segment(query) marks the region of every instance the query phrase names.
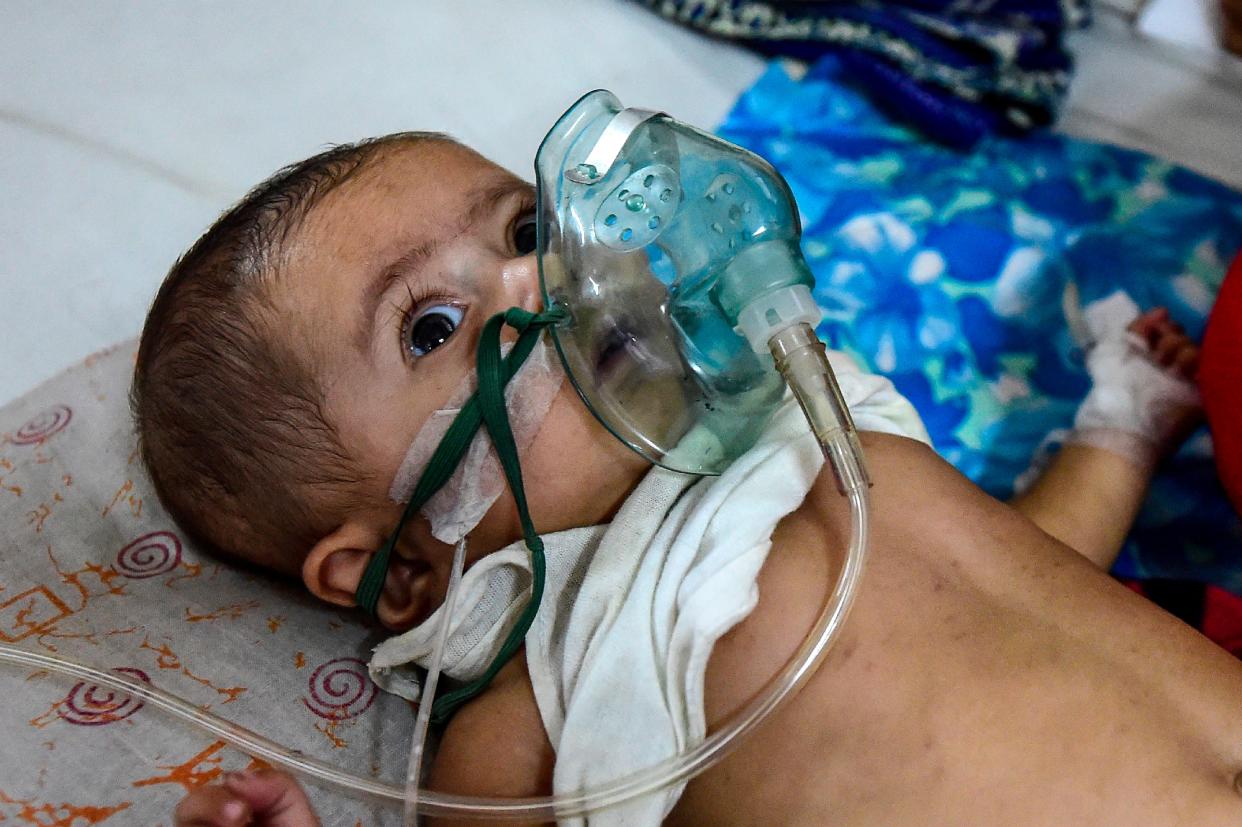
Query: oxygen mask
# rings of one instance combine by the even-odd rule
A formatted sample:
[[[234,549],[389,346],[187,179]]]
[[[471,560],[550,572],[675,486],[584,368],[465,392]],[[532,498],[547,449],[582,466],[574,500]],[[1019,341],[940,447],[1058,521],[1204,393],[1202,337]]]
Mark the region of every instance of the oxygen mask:
[[[797,246],[801,228],[792,196],[783,179],[764,159],[654,111],[623,109],[613,94],[598,90],[583,97],[561,117],[543,141],[536,158],[540,276],[547,306],[563,309],[566,318],[551,331],[571,380],[587,405],[611,432],[656,465],[696,474],[716,474],[752,446],[784,396],[784,385],[767,347],[771,328],[802,322],[817,324],[821,315],[808,289],[814,281]]]

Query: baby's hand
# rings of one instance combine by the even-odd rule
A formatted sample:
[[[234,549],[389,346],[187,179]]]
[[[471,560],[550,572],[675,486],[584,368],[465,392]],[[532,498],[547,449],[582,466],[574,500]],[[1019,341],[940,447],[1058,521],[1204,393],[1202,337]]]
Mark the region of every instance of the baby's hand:
[[[1193,376],[1197,368],[1198,350],[1179,325],[1170,319],[1167,309],[1158,307],[1141,314],[1128,296],[1120,292],[1085,307],[1085,319],[1095,339],[1086,356],[1086,366],[1094,385],[1078,409],[1069,441],[1100,447],[1126,457],[1140,467],[1151,468],[1189,436],[1203,416]]]
[[[302,789],[292,777],[283,772],[272,770],[226,774],[223,784],[200,787],[193,791],[178,804],[174,815],[176,827],[298,827],[319,827],[320,823]]]
[[[1193,382],[1198,363],[1199,350],[1180,324],[1171,320],[1167,308],[1157,307],[1145,312],[1128,325],[1127,330],[1139,336],[1146,344],[1150,358],[1180,378]]]
[[[1148,358],[1165,369],[1166,374],[1193,388],[1198,367],[1199,347],[1189,337],[1182,326],[1170,318],[1167,308],[1156,307],[1137,317],[1126,329],[1142,339],[1146,344]],[[1196,393],[1192,399],[1183,400],[1183,404],[1170,406],[1165,416],[1166,452],[1180,443],[1203,422],[1202,408]]]

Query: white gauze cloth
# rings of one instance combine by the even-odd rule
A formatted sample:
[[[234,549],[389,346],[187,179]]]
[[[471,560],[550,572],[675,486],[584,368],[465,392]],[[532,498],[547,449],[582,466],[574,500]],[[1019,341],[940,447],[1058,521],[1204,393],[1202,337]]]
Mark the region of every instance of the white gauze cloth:
[[[700,478],[655,468],[640,482],[611,523],[544,535],[548,574],[540,608],[525,640],[527,665],[544,726],[556,753],[554,792],[580,792],[655,764],[703,740],[707,732],[703,704],[706,665],[715,642],[753,609],[759,599],[756,581],[777,523],[801,504],[824,461],[797,405],[787,399],[758,443],[720,476]],[[519,543],[480,559],[464,576],[442,666],[444,673],[459,681],[474,678],[487,667],[526,603],[530,581],[529,552]],[[858,428],[929,440],[914,408],[884,378],[861,373],[849,357],[833,352],[832,362]],[[420,692],[413,666],[429,660],[442,615],[438,610],[423,624],[376,647],[369,667],[378,685],[416,702]],[[590,816],[591,825],[658,824],[676,803],[684,784]]]
[[[421,511],[429,520],[433,536],[445,543],[455,544],[476,526],[505,489],[503,471],[486,428],[480,428],[448,482],[424,504]],[[517,449],[522,452],[534,438],[563,382],[564,373],[551,344],[543,336],[505,388],[506,406]],[[434,412],[418,433],[394,478],[389,494],[392,501],[404,503],[409,500],[420,477],[461,408],[477,390],[477,375],[471,372],[444,407]],[[504,356],[512,349],[512,343],[505,343],[501,349]]]
[[[1086,306],[1083,313],[1085,325],[1093,341],[1086,357],[1086,367],[1092,379],[1092,387],[1076,413],[1073,431],[1065,441],[1099,447],[1126,457],[1136,464],[1145,467],[1156,463],[1169,446],[1180,410],[1201,405],[1195,382],[1179,377],[1152,360],[1146,341],[1126,329],[1140,314],[1138,306],[1125,292],[1118,291]]]

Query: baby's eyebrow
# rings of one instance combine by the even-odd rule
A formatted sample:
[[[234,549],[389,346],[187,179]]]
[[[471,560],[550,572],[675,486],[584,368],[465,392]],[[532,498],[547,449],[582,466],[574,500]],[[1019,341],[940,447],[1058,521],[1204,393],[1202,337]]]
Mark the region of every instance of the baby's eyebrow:
[[[394,281],[402,276],[417,272],[422,263],[442,245],[470,231],[477,223],[491,214],[505,201],[516,194],[529,194],[533,189],[531,185],[511,175],[507,175],[501,180],[477,189],[469,198],[468,206],[461,214],[461,220],[445,237],[429,239],[407,251],[397,259],[384,267],[369,281],[361,301],[362,315],[354,341],[360,350],[367,351],[372,341],[376,312],[380,301]]]
[[[513,195],[532,193],[533,186],[511,175],[506,175],[502,180],[477,190],[471,197],[470,205],[463,214],[463,220],[452,237],[468,232],[477,222],[493,212],[499,205]]]

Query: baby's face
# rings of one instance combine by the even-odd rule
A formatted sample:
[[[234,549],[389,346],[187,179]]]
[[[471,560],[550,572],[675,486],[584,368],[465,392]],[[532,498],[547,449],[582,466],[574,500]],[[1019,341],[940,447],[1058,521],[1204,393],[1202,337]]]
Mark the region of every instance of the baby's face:
[[[279,315],[297,326],[291,333],[309,349],[344,444],[386,488],[417,431],[432,412],[443,405],[474,368],[476,342],[486,318],[511,306],[538,307],[538,279],[534,254],[533,188],[467,149],[445,142],[388,147],[329,195],[309,214],[280,269],[289,275],[278,286]]]
[[[477,339],[487,318],[512,306],[541,307],[534,243],[534,188],[473,152],[445,141],[385,148],[352,177],[328,194],[311,212],[286,248],[272,299],[279,324],[288,326],[288,340],[306,351],[320,378],[331,419],[344,447],[369,478],[359,500],[379,504],[377,537],[393,528],[397,507],[388,501],[388,489],[411,444],[432,413],[443,406],[475,368]],[[594,422],[565,382],[522,461],[533,516],[540,532],[605,520],[644,466]],[[504,495],[471,537],[472,556],[518,538],[509,495]],[[575,456],[573,474],[565,473],[564,456]]]

